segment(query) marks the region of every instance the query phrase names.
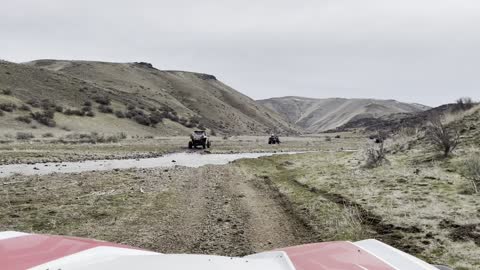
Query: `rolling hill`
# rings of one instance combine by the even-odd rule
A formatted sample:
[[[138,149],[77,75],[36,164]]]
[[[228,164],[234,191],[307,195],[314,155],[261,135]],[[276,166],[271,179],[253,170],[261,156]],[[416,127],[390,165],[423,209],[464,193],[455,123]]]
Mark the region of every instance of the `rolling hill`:
[[[432,116],[439,116],[445,118],[447,122],[452,118],[459,118],[455,120],[466,117],[457,122],[467,121],[475,118],[474,116],[478,114],[479,107],[474,104],[473,108],[462,108],[459,104],[453,103],[451,104],[446,104],[423,111],[410,113],[397,113],[386,115],[379,117],[369,117],[350,121],[343,125],[338,127],[330,131],[345,132],[343,131],[363,130],[369,132],[376,132],[381,131],[387,133],[395,133],[403,129],[417,129],[422,130],[427,126]],[[472,126],[467,123],[468,127]]]
[[[317,133],[337,128],[351,121],[366,118],[376,118],[387,115],[397,113],[405,113],[420,112],[429,108],[423,105],[403,103],[393,100],[355,99],[332,98],[326,99],[318,99],[298,97],[282,97],[262,100],[257,101],[257,102],[281,115],[290,123],[298,126],[309,133]]]
[[[46,129],[45,125],[32,118],[30,123],[19,121],[18,116],[28,117],[33,113],[41,113],[48,109],[53,112],[54,107],[60,109],[53,114],[55,126],[48,129],[61,129],[81,132],[92,131],[109,133],[122,131],[137,134],[162,135],[188,134],[192,129],[207,128],[225,134],[262,134],[275,130],[281,133],[297,133],[296,127],[286,122],[277,114],[258,104],[253,100],[221,82],[211,75],[184,71],[161,71],[146,63],[118,63],[53,60],[38,60],[22,64],[0,61],[0,104],[12,104],[16,107],[12,111],[4,110],[0,119],[1,130]]]

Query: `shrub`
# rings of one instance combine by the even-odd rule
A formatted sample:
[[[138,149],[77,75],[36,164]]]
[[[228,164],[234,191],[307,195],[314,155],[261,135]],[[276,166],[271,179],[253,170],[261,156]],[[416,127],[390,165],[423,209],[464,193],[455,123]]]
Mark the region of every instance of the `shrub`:
[[[11,95],[12,93],[13,92],[9,89],[5,89],[4,91],[3,89],[3,94],[6,95]]]
[[[42,100],[40,104],[43,109],[46,110],[51,110],[49,109],[55,110],[56,106],[55,103],[47,99],[43,99],[45,100]]]
[[[179,118],[176,113],[177,112],[169,112],[166,114],[166,118],[170,119],[170,120],[175,122],[179,122]]]
[[[465,175],[471,182],[475,193],[479,193],[480,183],[480,157],[476,156],[472,156],[474,157],[471,157],[465,161]]]
[[[197,125],[200,124],[200,118],[197,116],[193,116],[190,120],[190,121],[193,125]]]
[[[98,108],[99,111],[103,113],[113,113],[113,109],[109,106],[105,105],[99,105]]]
[[[86,113],[87,112],[92,111],[92,107],[91,107],[86,106],[82,107],[81,111],[82,109],[82,112]]]
[[[70,109],[70,108],[64,111],[65,116],[66,115],[69,115],[84,116],[84,112],[77,109]]]
[[[27,104],[28,104],[33,107],[36,108],[40,107],[40,102],[38,100],[32,99],[28,101],[27,100]]]
[[[19,110],[26,111],[31,111],[31,108],[27,105],[26,104],[22,104],[19,108]]]
[[[49,133],[45,133],[41,136],[44,138],[49,138],[54,137],[53,133],[47,132]]]
[[[65,110],[64,109],[62,106],[58,105],[56,106],[55,107],[55,111],[61,113]]]
[[[8,112],[12,112],[18,107],[15,104],[11,103],[2,103],[4,104],[0,104],[0,110]]]
[[[115,114],[117,118],[125,118],[125,114],[121,111],[115,111],[114,114]]]
[[[127,110],[134,110],[137,108],[133,105],[129,104],[128,106],[127,104]]]
[[[115,143],[121,141],[120,136],[116,135],[112,135],[108,136],[101,135],[96,137],[96,142],[101,143]]]
[[[459,143],[459,137],[460,139],[459,132],[453,127],[448,127],[442,123],[441,117],[436,116],[430,116],[429,122],[426,133],[427,138],[434,147],[443,152],[444,157],[448,157],[451,152],[455,150]]]
[[[196,127],[196,125],[190,122],[184,123],[183,123],[180,121],[178,122],[188,128],[192,128]]]
[[[92,111],[88,111],[88,113],[87,111],[85,115],[89,117],[95,117],[95,113]]]
[[[122,140],[127,138],[127,137],[126,133],[122,132],[120,132],[120,134],[119,132],[117,136],[121,139],[122,139]]]
[[[400,136],[413,137],[417,135],[418,135],[419,132],[418,128],[414,127],[402,127],[399,131],[398,133]]]
[[[33,121],[32,120],[30,116],[19,116],[15,118],[18,121],[23,122],[29,124]]]
[[[142,116],[146,117],[144,112],[142,110],[138,110],[136,109],[134,110],[130,110],[125,113],[126,118],[135,118],[133,117],[140,115],[138,116]]]
[[[330,136],[326,136],[325,139],[326,142],[330,142],[332,140]]]
[[[94,95],[93,100],[97,103],[103,105],[110,105],[111,101],[109,97],[108,96],[104,96],[99,95],[95,96]]]
[[[384,147],[384,143],[382,142],[377,148],[375,145],[371,145],[366,151],[366,162],[364,166],[366,168],[374,168],[380,166],[384,163],[389,161],[386,158],[386,152]]]
[[[56,126],[56,122],[53,120],[54,116],[54,111],[42,111],[44,112],[39,112],[31,113],[31,117],[39,123],[49,127],[54,127]]]
[[[473,100],[469,97],[463,97],[461,98],[460,98],[456,101],[457,105],[460,110],[467,110],[471,109],[474,105],[474,104]]]
[[[67,139],[74,140],[78,141],[82,143],[114,143],[118,142],[123,139],[127,137],[125,133],[121,133],[114,135],[106,136],[102,134],[100,134],[96,132],[92,132],[89,134],[70,134],[66,136]]]
[[[4,114],[4,112],[0,110],[0,116],[3,116]]]
[[[16,139],[19,140],[29,140],[35,137],[32,133],[22,132],[17,132],[16,135]]]
[[[133,117],[133,120],[142,125],[148,126],[151,125],[151,121],[150,120],[147,116],[138,114]]]
[[[90,101],[85,101],[83,105],[85,107],[91,107],[92,106],[92,102]]]
[[[178,121],[178,123],[179,123],[185,126],[186,125],[190,122],[185,118],[181,117],[180,117]],[[190,124],[193,126],[195,126],[195,124]]]
[[[156,111],[150,114],[149,119],[152,125],[155,125],[161,122],[162,122],[163,118],[162,114]]]

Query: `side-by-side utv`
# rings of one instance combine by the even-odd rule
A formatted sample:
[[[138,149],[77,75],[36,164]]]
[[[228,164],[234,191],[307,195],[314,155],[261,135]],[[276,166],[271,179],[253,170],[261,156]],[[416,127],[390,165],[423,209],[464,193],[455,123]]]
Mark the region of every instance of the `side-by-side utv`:
[[[280,144],[280,140],[278,136],[274,134],[271,134],[271,135],[268,140],[268,144]]]
[[[191,149],[192,149],[202,145],[203,149],[210,148],[211,144],[211,143],[207,135],[206,131],[200,130],[196,131],[194,131],[190,136],[190,140],[188,144],[188,148]]]

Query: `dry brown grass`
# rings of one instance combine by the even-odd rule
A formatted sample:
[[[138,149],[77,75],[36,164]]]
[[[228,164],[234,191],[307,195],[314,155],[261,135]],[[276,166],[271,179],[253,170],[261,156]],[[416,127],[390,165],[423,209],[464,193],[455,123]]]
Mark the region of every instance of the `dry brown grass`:
[[[469,157],[465,162],[464,167],[465,165],[465,175],[471,182],[475,193],[479,193],[480,185],[480,158],[477,152],[477,155]]]
[[[261,175],[270,175],[283,193],[301,209],[306,208],[308,214],[306,219],[313,223],[319,231],[326,232],[328,236],[337,235],[337,240],[343,239],[342,234],[355,239],[355,235],[380,239],[394,246],[431,262],[450,265],[462,269],[478,269],[480,265],[480,248],[475,239],[467,237],[460,240],[451,236],[457,226],[480,224],[480,217],[478,213],[478,195],[464,192],[465,187],[471,187],[470,180],[462,176],[461,172],[455,169],[461,157],[455,156],[448,160],[425,162],[418,161],[430,152],[426,149],[418,149],[423,145],[415,145],[413,149],[389,155],[390,164],[367,170],[362,168],[364,157],[361,152],[353,153],[305,154],[294,157],[283,156],[264,158],[270,162],[241,162],[248,164],[249,171]],[[302,186],[295,185],[298,181]],[[289,166],[283,165],[288,161]],[[340,231],[344,233],[334,233]]]

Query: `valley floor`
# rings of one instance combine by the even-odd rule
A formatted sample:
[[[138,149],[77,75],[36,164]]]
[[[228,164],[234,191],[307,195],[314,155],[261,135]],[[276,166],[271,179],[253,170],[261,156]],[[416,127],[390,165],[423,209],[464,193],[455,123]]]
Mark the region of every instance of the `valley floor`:
[[[353,134],[341,134],[340,138],[329,135],[307,138],[284,138],[284,143],[279,146],[267,145],[265,137],[216,138],[211,152],[314,150],[318,152],[239,160],[227,165],[192,168],[178,167],[167,169],[137,169],[40,176],[14,176],[0,179],[0,231],[11,230],[80,236],[127,244],[166,253],[200,253],[236,256],[277,248],[311,242],[375,238],[431,262],[447,264],[457,269],[478,269],[480,265],[480,211],[478,207],[478,195],[469,192],[469,182],[461,176],[459,169],[462,154],[449,160],[433,161],[428,151],[422,148],[396,152],[387,156],[390,163],[374,169],[363,169],[364,157],[363,149],[369,140]],[[186,138],[158,138],[134,141],[123,141],[116,144],[83,145],[67,145],[51,143],[0,144],[2,163],[78,160],[89,158],[115,158],[133,155],[157,155],[172,151],[185,151]]]
[[[136,137],[125,139],[110,143],[85,143],[81,141],[92,140],[89,134],[78,134],[88,138],[67,141],[63,141],[58,138],[45,138],[26,141],[8,140],[0,141],[0,164],[11,164],[45,162],[61,162],[106,159],[140,158],[155,157],[174,152],[205,152],[201,148],[189,150],[187,146],[189,140],[188,136],[168,137]],[[282,137],[281,145],[268,145],[268,136],[242,136],[220,137],[211,137],[212,147],[206,151],[213,153],[232,153],[286,151],[328,151],[357,150],[362,146],[358,135],[346,133],[339,138],[333,138],[336,134],[307,137]],[[332,140],[326,143],[326,138]]]

